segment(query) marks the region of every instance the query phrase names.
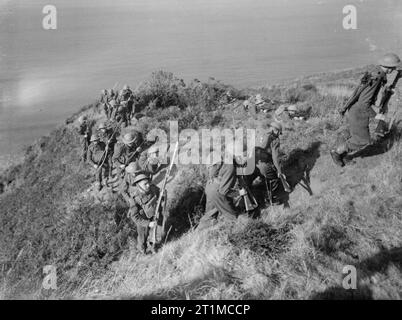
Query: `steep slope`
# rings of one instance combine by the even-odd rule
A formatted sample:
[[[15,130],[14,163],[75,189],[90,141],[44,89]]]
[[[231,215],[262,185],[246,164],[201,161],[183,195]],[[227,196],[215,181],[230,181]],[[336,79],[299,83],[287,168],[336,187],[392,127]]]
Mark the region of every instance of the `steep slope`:
[[[90,189],[92,180],[91,173],[78,163],[78,137],[74,130],[75,120],[40,140],[29,152],[23,164],[6,172],[7,180],[13,181],[7,192],[0,196],[1,248],[7,248],[2,254],[7,263],[3,273],[3,296],[46,297],[49,293],[40,289],[43,265],[52,264],[58,266],[59,288],[51,297],[115,298],[158,298],[245,299],[400,298],[401,289],[402,245],[402,149],[399,141],[401,129],[397,124],[390,139],[373,151],[371,156],[357,159],[356,164],[342,168],[335,167],[327,153],[344,129],[344,122],[337,116],[336,108],[342,104],[363,70],[347,71],[312,76],[268,88],[257,88],[242,92],[216,82],[205,84],[194,83],[184,87],[177,86],[174,78],[164,72],[152,76],[151,80],[138,88],[144,115],[135,125],[146,132],[155,127],[166,129],[168,119],[178,119],[180,128],[221,127],[265,128],[272,115],[262,113],[251,116],[239,106],[246,95],[260,93],[267,99],[285,104],[294,103],[311,111],[308,121],[286,121],[282,144],[285,171],[295,190],[289,195],[291,208],[271,207],[264,209],[261,218],[256,220],[242,219],[231,226],[219,224],[210,230],[199,232],[193,229],[203,211],[204,169],[199,166],[178,166],[168,188],[169,240],[157,254],[143,257],[135,250],[132,226],[122,218],[127,208],[120,200],[106,192],[98,194]],[[346,264],[357,267],[358,290],[346,290],[342,288],[343,268]],[[223,100],[226,90],[231,90],[236,100],[228,103]],[[102,118],[93,107],[84,111],[98,121]],[[399,90],[391,106],[396,107],[402,94]]]

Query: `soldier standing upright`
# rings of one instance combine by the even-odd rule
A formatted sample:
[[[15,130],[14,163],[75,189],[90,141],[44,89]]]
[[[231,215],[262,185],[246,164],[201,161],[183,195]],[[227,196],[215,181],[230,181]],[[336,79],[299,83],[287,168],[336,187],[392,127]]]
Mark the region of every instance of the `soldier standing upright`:
[[[347,111],[347,119],[349,130],[349,139],[341,144],[335,149],[330,151],[333,160],[338,166],[343,166],[353,158],[353,155],[369,146],[371,142],[369,127],[369,119],[377,115],[372,107],[376,102],[378,94],[387,81],[387,75],[394,71],[401,61],[397,55],[393,54],[386,54],[381,59],[373,72],[366,73],[362,79],[360,85],[355,91],[344,107],[339,111],[343,116]]]

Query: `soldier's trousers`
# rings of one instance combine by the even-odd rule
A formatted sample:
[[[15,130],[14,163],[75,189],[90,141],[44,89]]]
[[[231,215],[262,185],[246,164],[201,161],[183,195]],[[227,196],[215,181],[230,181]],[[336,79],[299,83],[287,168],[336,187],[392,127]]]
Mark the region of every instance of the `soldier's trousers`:
[[[147,240],[149,235],[149,231],[150,231],[148,226],[146,227],[140,226],[142,225],[137,224],[137,249],[142,252],[146,252],[145,251],[147,247]]]
[[[198,229],[202,229],[215,224],[220,216],[224,219],[228,221],[235,221],[237,218],[237,213],[230,198],[218,192],[219,184],[215,182],[208,182],[205,189],[206,199],[206,213],[200,220],[199,224]],[[216,212],[213,211],[214,207],[218,211]]]
[[[347,118],[349,129],[350,138],[348,139],[347,144],[348,151],[353,151],[361,148],[370,143],[369,120],[375,113],[370,106],[365,105],[355,104],[350,109],[348,113]]]

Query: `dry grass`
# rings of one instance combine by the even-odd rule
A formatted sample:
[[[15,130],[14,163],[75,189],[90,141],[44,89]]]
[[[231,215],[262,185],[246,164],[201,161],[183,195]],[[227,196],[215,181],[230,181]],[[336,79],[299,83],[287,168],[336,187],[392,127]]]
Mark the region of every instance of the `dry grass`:
[[[193,229],[203,208],[202,191],[205,175],[202,169],[196,166],[178,167],[174,178],[169,184],[169,220],[172,227],[169,240],[156,255],[148,256],[138,255],[133,238],[126,243],[124,252],[114,261],[104,259],[105,266],[98,270],[100,260],[84,273],[74,273],[75,268],[66,269],[73,282],[66,282],[56,294],[56,298],[169,299],[348,299],[356,298],[379,299],[400,299],[402,290],[402,265],[401,261],[402,235],[402,145],[397,138],[390,151],[365,158],[358,159],[356,164],[342,169],[335,166],[327,152],[336,141],[344,125],[336,112],[337,106],[342,103],[360,76],[361,71],[348,71],[299,79],[291,84],[250,90],[254,94],[258,92],[268,99],[291,101],[311,107],[311,118],[304,122],[287,122],[282,140],[283,158],[285,171],[295,188],[289,199],[291,208],[274,207],[263,210],[261,218],[254,221],[239,220],[235,225],[218,224],[214,228],[200,232]],[[165,93],[160,87],[171,88],[169,74],[165,74],[158,86],[149,85],[141,88],[147,93],[145,98],[152,101],[154,89],[160,98],[158,109],[148,109],[148,115],[156,115],[153,123],[146,116],[136,124],[145,129],[158,125],[162,126],[171,117],[179,117],[183,126],[198,128],[205,126],[264,128],[271,118],[263,113],[250,118],[245,111],[233,112],[234,103],[215,110],[209,92],[216,84],[205,84],[199,92],[174,91],[175,95]],[[43,148],[40,143],[30,151],[35,175],[22,170],[14,174],[22,181],[37,187],[33,180],[43,169],[38,159],[51,161],[49,152],[55,152],[51,141],[45,139]],[[81,204],[83,193],[77,189],[74,180],[63,178],[62,183],[75,187],[75,192],[63,192],[63,196],[54,200],[59,208],[71,203],[79,213],[90,204],[88,198]],[[358,289],[350,292],[342,288],[342,267],[353,264],[358,270]],[[82,172],[76,169],[69,172],[68,162],[74,163],[74,140],[67,143],[69,153],[60,157],[71,176],[78,177]],[[191,108],[164,106],[162,102],[175,98],[200,102]],[[298,184],[306,169],[310,176],[311,195]],[[20,205],[9,194],[1,200],[20,211]],[[91,213],[109,207],[111,199],[106,197]],[[5,286],[0,290],[2,297],[10,297]],[[62,188],[53,180],[46,180],[56,186],[56,193]],[[27,200],[33,210],[37,209],[31,198]],[[222,92],[224,87],[220,83],[216,92]],[[79,235],[79,229],[75,229],[71,236]],[[94,112],[93,116],[98,121],[102,118]],[[215,112],[205,111],[206,105]],[[38,216],[29,215],[35,222]],[[32,297],[44,297],[35,293]],[[77,255],[77,261],[84,257]]]

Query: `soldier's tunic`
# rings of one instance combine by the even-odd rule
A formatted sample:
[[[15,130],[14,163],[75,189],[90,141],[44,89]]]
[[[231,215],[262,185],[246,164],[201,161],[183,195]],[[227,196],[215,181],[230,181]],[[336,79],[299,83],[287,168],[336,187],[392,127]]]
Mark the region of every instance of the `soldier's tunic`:
[[[81,123],[79,127],[78,132],[80,135],[81,155],[81,159],[84,163],[86,161],[87,157],[88,148],[90,141],[91,132],[91,128],[88,122],[87,121],[82,123]]]
[[[229,198],[229,194],[233,189],[236,183],[236,170],[234,164],[228,164],[220,163],[214,165],[209,168],[209,179],[205,187],[206,201],[206,213],[200,220],[198,229],[202,229],[216,223],[218,217],[221,216],[227,220],[236,220],[237,216],[237,213],[233,205],[233,201]]]
[[[88,150],[88,160],[92,165],[96,165],[100,166],[103,159],[103,157],[105,149],[105,144],[101,141],[99,142],[90,144]],[[95,177],[97,182],[101,185],[103,180],[106,182],[108,175],[109,169],[109,165],[107,161],[104,161],[103,166],[97,169]]]
[[[386,82],[386,74],[378,65],[375,70],[371,74],[369,84],[361,93],[358,100],[349,110],[347,116],[347,121],[348,121],[350,137],[347,143],[347,148],[351,151],[359,149],[370,143],[369,121],[370,117],[375,117],[375,111],[370,107],[376,103],[377,96],[382,86],[384,86]]]
[[[129,163],[129,161],[133,162],[140,156],[135,154],[136,152],[136,146],[129,147],[120,141],[115,144],[112,159],[113,168],[112,168],[110,184],[113,192],[119,192],[121,188],[122,180],[124,176],[125,172],[125,168]]]
[[[160,193],[160,189],[156,185],[151,184],[149,192],[145,193],[137,187],[135,186],[130,190],[131,194],[131,203],[130,208],[128,214],[137,227],[137,248],[141,251],[145,251],[147,247],[147,241],[149,234],[149,223],[154,219],[158,198]],[[158,226],[162,226],[163,218],[164,218],[161,213],[157,222]],[[162,211],[162,206],[160,208]]]

